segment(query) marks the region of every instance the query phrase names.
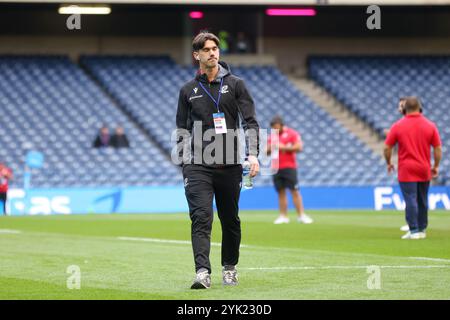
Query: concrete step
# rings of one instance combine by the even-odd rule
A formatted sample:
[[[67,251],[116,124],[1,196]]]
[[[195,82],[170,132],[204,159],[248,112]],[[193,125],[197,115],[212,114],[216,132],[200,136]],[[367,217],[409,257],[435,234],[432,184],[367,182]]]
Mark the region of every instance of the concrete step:
[[[322,108],[344,127],[351,132],[371,149],[375,153],[383,157],[383,151],[384,143],[382,137],[380,137],[378,133],[368,126],[343,105],[330,93],[312,80],[305,78],[299,78],[289,77],[293,84],[314,102]]]

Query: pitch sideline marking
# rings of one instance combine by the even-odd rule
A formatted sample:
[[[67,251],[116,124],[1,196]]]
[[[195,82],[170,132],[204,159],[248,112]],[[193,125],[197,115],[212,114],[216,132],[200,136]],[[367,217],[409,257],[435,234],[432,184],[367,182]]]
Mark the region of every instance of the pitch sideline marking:
[[[125,237],[117,237],[118,240],[129,241],[137,241],[159,243],[166,243],[177,244],[190,245],[192,241],[180,240],[163,239],[153,238],[131,237]],[[282,250],[290,251],[295,250],[293,251],[304,250],[300,248],[289,248],[267,247],[262,247],[258,246],[246,245],[241,244],[241,248],[267,249],[270,249],[284,251]],[[450,259],[435,258],[419,257],[399,257],[400,258],[410,259],[423,260],[433,261],[440,262],[450,262]],[[215,246],[220,247],[222,243],[211,242],[211,246]],[[346,254],[363,255],[372,255],[370,254],[348,253]],[[359,266],[362,268],[364,266]],[[388,267],[390,266],[385,266]]]
[[[146,242],[163,243],[178,244],[191,245],[191,241],[179,240],[158,239],[156,238],[149,238],[129,237],[119,237],[116,239],[127,241],[137,241]],[[221,246],[221,243],[211,242],[211,246]]]
[[[421,257],[409,257],[410,259],[419,260],[433,261],[442,262],[449,262],[450,264],[450,259],[437,258]]]
[[[22,231],[9,229],[0,229],[0,234],[18,234],[22,233]]]
[[[251,267],[247,268],[243,267],[239,268],[240,270],[259,271],[269,271],[292,270],[315,270],[338,269],[366,269],[371,266],[375,266],[375,265],[357,266],[319,266],[315,267],[311,266],[297,267]],[[450,265],[430,265],[418,266],[412,265],[408,266],[402,265],[394,266],[384,265],[386,266],[380,265],[376,267],[388,269],[386,268],[397,269],[418,269],[441,268],[450,268]]]

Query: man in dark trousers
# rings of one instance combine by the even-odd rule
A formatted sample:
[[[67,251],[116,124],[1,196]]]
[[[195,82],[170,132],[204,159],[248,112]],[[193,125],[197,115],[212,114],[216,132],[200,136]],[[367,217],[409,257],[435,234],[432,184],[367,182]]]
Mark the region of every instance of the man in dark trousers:
[[[243,80],[231,74],[230,69],[227,64],[219,60],[219,39],[213,34],[204,32],[197,35],[193,41],[193,56],[199,63],[200,68],[195,78],[184,85],[180,90],[176,121],[178,137],[187,134],[182,140],[188,147],[181,150],[179,155],[183,160],[183,174],[185,189],[191,220],[191,232],[196,274],[192,289],[209,289],[211,268],[209,257],[210,251],[210,241],[213,218],[213,198],[215,197],[218,214],[222,228],[222,248],[221,257],[223,285],[236,285],[238,281],[236,266],[238,262],[241,233],[238,204],[242,180],[242,166],[240,162],[237,132],[242,121],[247,141],[246,155],[250,165],[250,174],[253,178],[259,171],[258,155],[259,151],[259,126],[255,116],[255,106]]]
[[[428,223],[428,193],[431,177],[436,178],[439,173],[439,166],[442,154],[440,137],[436,125],[421,114],[422,107],[419,100],[415,97],[407,97],[403,105],[405,116],[394,124],[389,131],[385,143],[384,155],[386,160],[388,172],[392,173],[395,169],[391,161],[392,149],[398,142],[398,178],[400,186],[406,205],[406,219],[409,227],[409,231],[401,239],[422,239],[426,238],[426,230]],[[430,150],[431,145],[433,147],[434,159],[434,164],[431,168],[430,157],[431,159]]]

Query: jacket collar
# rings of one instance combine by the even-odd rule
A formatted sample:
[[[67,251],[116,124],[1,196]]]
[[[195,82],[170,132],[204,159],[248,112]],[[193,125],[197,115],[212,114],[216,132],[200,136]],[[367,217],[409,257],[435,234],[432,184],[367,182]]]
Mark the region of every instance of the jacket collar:
[[[216,77],[211,83],[220,83],[221,79],[230,74],[231,74],[231,71],[229,65],[222,61],[219,61],[218,65],[219,67],[219,71]],[[204,83],[208,83],[209,82],[207,77],[205,73],[204,74],[200,74],[200,68],[197,72],[196,79],[198,81],[200,81]]]

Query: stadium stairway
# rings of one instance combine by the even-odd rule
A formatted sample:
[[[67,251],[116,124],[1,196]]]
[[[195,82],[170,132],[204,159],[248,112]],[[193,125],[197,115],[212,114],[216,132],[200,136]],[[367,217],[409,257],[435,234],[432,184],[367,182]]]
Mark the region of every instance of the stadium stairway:
[[[383,137],[342,103],[331,93],[312,79],[304,78],[299,78],[291,76],[289,78],[294,85],[320,107],[363,142],[376,154],[383,156]]]

